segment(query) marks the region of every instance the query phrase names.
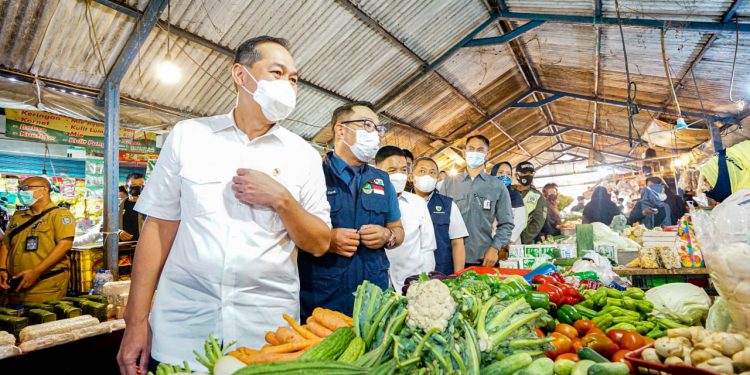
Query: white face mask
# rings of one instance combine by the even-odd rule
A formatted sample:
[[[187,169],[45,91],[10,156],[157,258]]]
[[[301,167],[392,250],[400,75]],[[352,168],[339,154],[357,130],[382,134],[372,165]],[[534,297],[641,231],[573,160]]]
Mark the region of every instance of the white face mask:
[[[243,65],[242,67],[256,83],[257,87],[255,93],[250,92],[244,85],[240,85],[247,93],[251,95],[258,104],[267,120],[275,123],[288,117],[294,109],[296,105],[296,94],[290,82],[286,79],[274,80],[264,80],[258,81]]]
[[[354,144],[350,144],[345,141],[344,142],[350,149],[356,158],[362,162],[366,163],[372,160],[375,156],[380,147],[380,136],[376,131],[370,132],[363,129],[359,129],[355,131],[356,135],[356,140]],[[348,129],[352,129],[345,126]]]
[[[436,179],[429,175],[424,175],[420,176],[414,176],[414,187],[418,190],[425,193],[429,193],[435,190],[437,183]]]
[[[407,179],[407,175],[403,173],[393,173],[395,174],[390,174],[390,179],[395,189],[397,194],[403,192],[406,185]]]
[[[485,161],[485,153],[481,152],[466,152],[466,156],[465,159],[467,163],[468,166],[472,168],[477,168],[483,165]]]

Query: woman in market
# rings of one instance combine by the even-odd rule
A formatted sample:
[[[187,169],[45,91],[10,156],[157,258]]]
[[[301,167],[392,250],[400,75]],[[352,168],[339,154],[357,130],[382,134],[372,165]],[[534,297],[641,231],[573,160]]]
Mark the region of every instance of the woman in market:
[[[665,202],[670,208],[671,220],[672,224],[676,224],[680,222],[681,219],[687,212],[686,204],[684,199],[680,196],[675,193],[671,188],[667,187],[665,191],[667,198]],[[664,181],[664,187],[666,184]]]
[[[657,226],[661,227],[673,225],[672,216],[672,211],[670,206],[667,202],[667,195],[665,186],[659,177],[649,177],[647,180],[647,186],[641,190],[641,203],[645,217],[643,224],[650,229]],[[656,217],[659,212],[664,212],[664,220],[656,220]]]
[[[511,205],[513,214],[514,228],[511,237],[511,244],[516,243],[520,243],[520,236],[526,226],[527,217],[524,205],[523,198],[519,192],[512,187],[512,165],[508,162],[503,161],[493,166],[490,174],[497,177],[507,188],[511,199]]]
[[[552,237],[560,235],[561,233],[558,227],[563,222],[558,208],[558,193],[557,184],[553,183],[548,183],[543,188],[542,192],[547,204],[547,216],[544,225],[537,238],[537,242],[545,237],[552,236]]]
[[[590,223],[599,222],[610,225],[614,217],[620,214],[620,211],[616,204],[612,201],[611,197],[606,188],[602,186],[599,186],[594,189],[591,200],[584,209],[583,214],[583,223]]]

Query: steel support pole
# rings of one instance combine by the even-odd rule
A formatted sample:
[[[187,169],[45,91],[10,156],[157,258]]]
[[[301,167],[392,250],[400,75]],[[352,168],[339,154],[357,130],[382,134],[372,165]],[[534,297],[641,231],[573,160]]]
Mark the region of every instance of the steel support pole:
[[[120,124],[119,115],[119,83],[107,82],[104,88],[105,110],[104,135],[105,140],[104,145],[104,229],[105,234],[104,253],[104,263],[114,276],[114,280],[119,280],[118,262],[119,258],[119,236],[115,234],[119,229],[119,202],[118,197],[119,163],[118,157]]]

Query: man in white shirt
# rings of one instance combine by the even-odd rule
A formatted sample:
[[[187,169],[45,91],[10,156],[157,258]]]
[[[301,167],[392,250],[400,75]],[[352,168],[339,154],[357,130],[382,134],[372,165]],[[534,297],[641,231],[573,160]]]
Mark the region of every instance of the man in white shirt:
[[[316,256],[326,253],[330,240],[330,207],[327,201],[324,176],[318,153],[301,138],[276,123],[291,114],[296,102],[297,71],[284,39],[262,36],[245,41],[238,47],[231,74],[238,91],[237,106],[229,114],[180,122],[174,127],[164,145],[154,171],[135,208],[147,216],[136,251],[126,319],[127,326],[118,357],[121,373],[126,374],[145,374],[150,362],[180,363],[187,358],[191,368],[203,368],[193,359],[192,350],[199,349],[210,333],[227,343],[237,339],[239,346],[259,348],[263,343],[263,333],[283,323],[282,313],[299,316],[299,281],[296,264],[297,246]],[[159,289],[151,309],[157,282]]]
[[[465,252],[464,239],[469,235],[459,208],[451,198],[437,192],[436,187],[439,170],[435,161],[428,157],[421,157],[415,161],[413,170],[415,194],[424,199],[427,203],[434,229],[437,248],[435,252],[436,265],[435,270],[446,275],[456,273],[464,269],[465,263]]]
[[[402,149],[394,146],[384,146],[377,153],[375,157],[376,167],[388,173],[398,196],[399,208],[401,212],[401,220],[404,230],[404,239],[401,245],[385,251],[390,263],[389,274],[391,284],[398,293],[402,290],[406,278],[413,275],[435,271],[435,257],[436,243],[434,230],[428,209],[425,200],[414,194],[403,191],[406,185],[408,168],[406,158]]]

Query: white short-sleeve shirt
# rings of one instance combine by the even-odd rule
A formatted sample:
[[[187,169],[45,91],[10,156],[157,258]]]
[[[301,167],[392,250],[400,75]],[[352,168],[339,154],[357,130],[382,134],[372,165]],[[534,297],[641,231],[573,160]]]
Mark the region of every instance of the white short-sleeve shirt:
[[[151,316],[153,334],[152,355],[156,360],[168,363],[180,363],[187,358],[192,368],[202,368],[193,358],[192,350],[201,348],[210,333],[226,342],[237,340],[239,345],[259,349],[264,343],[264,332],[285,324],[281,314],[286,313],[299,318],[299,280],[296,261],[297,249],[290,239],[278,214],[270,208],[242,203],[234,195],[231,184],[238,168],[249,168],[264,172],[282,184],[307,211],[330,224],[330,209],[326,196],[326,188],[320,155],[303,139],[277,124],[264,135],[251,140],[236,127],[233,112],[226,115],[182,121],[176,125],[166,140],[157,163],[135,207],[141,213],[164,220],[180,220],[178,231],[160,278]]]
[[[426,201],[417,195],[407,192],[402,192],[398,198],[401,220],[404,230],[404,239],[401,245],[393,249],[386,249],[386,254],[390,262],[389,277],[392,285],[399,294],[406,278],[413,275],[417,275],[423,272],[427,273],[435,270],[435,261],[434,252],[437,248],[434,230],[429,210]]]

